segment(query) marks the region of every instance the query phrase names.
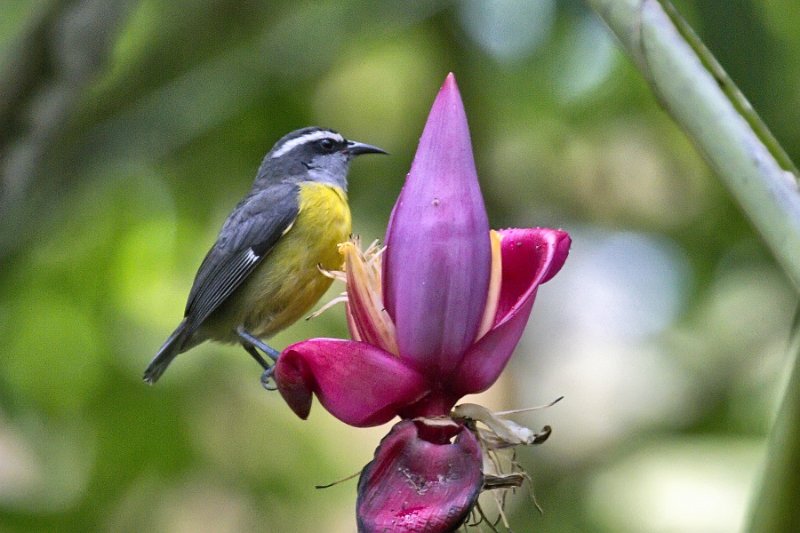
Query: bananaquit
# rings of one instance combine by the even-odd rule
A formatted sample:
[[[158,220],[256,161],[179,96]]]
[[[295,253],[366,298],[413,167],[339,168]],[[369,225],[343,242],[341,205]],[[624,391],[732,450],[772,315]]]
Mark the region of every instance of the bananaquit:
[[[258,349],[275,361],[279,353],[262,341],[293,323],[311,308],[331,284],[331,280],[321,274],[318,268],[339,269],[341,261],[336,245],[346,240],[351,233],[351,217],[347,200],[347,175],[351,159],[361,154],[386,152],[375,146],[348,140],[335,131],[316,127],[309,127],[292,132],[280,139],[263,159],[250,192],[239,203],[225,221],[217,239],[200,266],[189,294],[183,320],[162,346],[145,371],[143,378],[147,383],[155,383],[176,356],[207,340],[239,344],[265,368],[265,380],[269,378],[270,368]]]

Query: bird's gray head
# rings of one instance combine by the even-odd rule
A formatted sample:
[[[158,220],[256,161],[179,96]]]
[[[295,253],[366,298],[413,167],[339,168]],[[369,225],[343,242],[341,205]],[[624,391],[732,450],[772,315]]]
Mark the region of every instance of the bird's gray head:
[[[347,174],[350,162],[355,156],[368,153],[387,153],[383,150],[368,144],[348,140],[336,131],[317,127],[308,127],[291,132],[280,139],[265,157],[258,172],[258,180],[265,179],[271,182],[288,182],[315,181],[335,185],[347,190]]]

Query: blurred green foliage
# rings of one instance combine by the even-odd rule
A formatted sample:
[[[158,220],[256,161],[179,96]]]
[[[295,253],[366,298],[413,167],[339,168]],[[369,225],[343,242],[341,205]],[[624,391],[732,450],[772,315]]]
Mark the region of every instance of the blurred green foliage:
[[[448,71],[455,72],[465,101],[487,206],[494,226],[560,226],[574,233],[573,254],[562,275],[544,288],[512,373],[487,401],[496,409],[522,408],[564,394],[564,403],[522,421],[555,426],[548,444],[522,453],[545,513],[540,516],[524,494],[512,497],[508,509],[515,531],[731,531],[740,526],[783,378],[787,330],[796,296],[741,214],[592,13],[579,0],[467,0],[461,2],[156,0],[0,0],[0,495],[0,531],[354,531],[354,481],[321,491],[312,488],[360,470],[387,429],[359,430],[339,424],[316,406],[308,423],[294,418],[277,395],[260,389],[259,370],[241,349],[207,344],[181,357],[154,389],[140,382],[141,371],[180,317],[193,275],[228,211],[247,189],[262,156],[283,133],[309,124],[327,126],[390,151],[393,157],[357,161],[349,178],[355,229],[365,239],[381,238],[431,102]],[[795,0],[686,0],[675,3],[750,100],[795,161],[800,160],[800,16]],[[279,346],[310,336],[346,336],[344,317],[337,307],[313,321],[296,324],[273,340]]]

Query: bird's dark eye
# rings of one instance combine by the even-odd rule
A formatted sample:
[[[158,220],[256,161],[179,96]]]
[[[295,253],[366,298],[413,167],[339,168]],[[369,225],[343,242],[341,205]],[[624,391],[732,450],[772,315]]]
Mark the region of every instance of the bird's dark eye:
[[[330,152],[334,151],[335,147],[335,145],[334,141],[328,138],[324,138],[319,141],[319,145],[322,150],[326,152]]]

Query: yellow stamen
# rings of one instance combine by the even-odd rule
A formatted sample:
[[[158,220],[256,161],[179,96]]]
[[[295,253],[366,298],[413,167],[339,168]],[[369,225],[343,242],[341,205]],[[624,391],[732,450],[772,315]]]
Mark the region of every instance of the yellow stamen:
[[[343,271],[335,270],[329,270],[325,269],[318,265],[318,269],[322,275],[331,279],[343,282],[346,282],[346,277]]]
[[[316,318],[329,309],[340,303],[347,303],[347,297],[346,293],[342,293],[337,296],[306,317],[306,320],[310,320]]]
[[[478,333],[476,337],[476,341],[483,337],[491,328],[494,324],[498,306],[502,279],[502,264],[501,247],[502,235],[498,232],[494,230],[490,230],[491,252],[491,260],[490,281],[484,313]]]
[[[359,306],[355,311],[365,324],[361,324],[372,329],[376,338],[365,338],[364,340],[376,343],[389,352],[398,354],[395,326],[384,307],[382,293],[382,254],[386,247],[380,247],[377,241],[373,241],[365,251],[360,250],[359,242],[356,238],[348,242],[339,244],[339,252],[344,256],[348,296],[348,314],[352,315],[354,311],[353,306]],[[358,323],[356,316],[348,316],[352,323]],[[362,336],[370,332],[362,331]]]

